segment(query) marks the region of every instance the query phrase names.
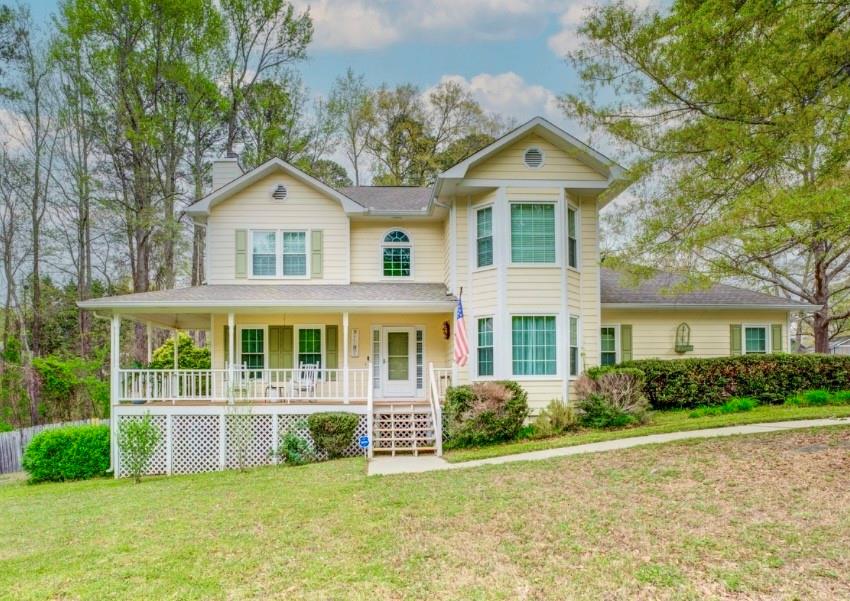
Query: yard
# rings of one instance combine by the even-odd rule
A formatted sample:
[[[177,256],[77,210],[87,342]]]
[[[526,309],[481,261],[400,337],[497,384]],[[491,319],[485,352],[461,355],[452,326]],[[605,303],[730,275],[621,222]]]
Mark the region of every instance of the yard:
[[[850,596],[850,429],[843,427],[681,443],[554,460],[430,474],[366,479],[361,458],[296,468],[265,468],[246,473],[232,472],[146,480],[142,485],[110,480],[29,486],[14,480],[0,484],[0,594],[16,599],[170,598],[175,599],[308,598],[401,599],[688,598],[715,597],[832,599]]]

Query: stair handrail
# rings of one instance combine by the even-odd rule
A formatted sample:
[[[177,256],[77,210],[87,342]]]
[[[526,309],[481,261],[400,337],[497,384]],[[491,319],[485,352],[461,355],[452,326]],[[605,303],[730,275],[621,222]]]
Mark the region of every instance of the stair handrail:
[[[433,362],[429,362],[429,370],[430,390],[429,399],[432,412],[434,427],[436,455],[441,457],[443,453],[442,416],[441,400],[439,396],[439,387],[436,377]]]

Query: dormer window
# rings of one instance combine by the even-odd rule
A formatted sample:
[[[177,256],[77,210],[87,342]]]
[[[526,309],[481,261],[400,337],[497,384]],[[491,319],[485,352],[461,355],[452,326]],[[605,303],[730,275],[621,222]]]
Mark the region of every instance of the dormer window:
[[[407,278],[411,277],[412,269],[412,247],[411,240],[407,233],[401,230],[392,230],[385,235],[382,242],[382,254],[383,276],[390,278]]]

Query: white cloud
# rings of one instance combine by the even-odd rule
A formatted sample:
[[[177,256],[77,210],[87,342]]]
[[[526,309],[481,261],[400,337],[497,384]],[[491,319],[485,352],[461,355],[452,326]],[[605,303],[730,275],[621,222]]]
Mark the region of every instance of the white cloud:
[[[558,32],[548,38],[547,42],[550,49],[557,55],[561,57],[578,49],[581,44],[581,38],[578,33],[578,28],[587,16],[588,10],[598,4],[590,0],[574,0],[561,14],[559,18],[559,24],[561,28]],[[651,7],[658,7],[658,0],[626,0],[626,5],[640,10],[645,10]]]
[[[309,7],[314,24],[314,46],[319,49],[368,50],[387,46],[400,40],[401,32],[392,21],[386,11],[361,1],[341,0],[314,0],[310,2],[299,2],[301,9]]]
[[[541,115],[557,122],[563,122],[565,116],[559,109],[555,93],[543,86],[526,82],[521,76],[512,71],[498,74],[480,73],[468,79],[460,75],[446,75],[441,78],[441,82],[452,81],[467,89],[485,110],[516,118],[520,122],[525,121],[535,116]]]

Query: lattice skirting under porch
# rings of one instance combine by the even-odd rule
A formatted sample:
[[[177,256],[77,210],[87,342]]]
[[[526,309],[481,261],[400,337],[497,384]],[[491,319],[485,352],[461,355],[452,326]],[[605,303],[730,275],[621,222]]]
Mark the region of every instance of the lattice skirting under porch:
[[[288,431],[293,431],[313,445],[307,422],[308,414],[288,413],[258,413],[242,410],[229,412],[225,410],[218,414],[151,414],[151,420],[160,433],[159,443],[144,472],[149,475],[164,474],[187,474],[266,465],[276,463],[276,453],[280,437]],[[358,425],[351,444],[346,451],[346,456],[355,456],[364,454],[357,441],[360,436],[367,434],[367,416],[360,413]],[[130,474],[121,459],[121,449],[117,448],[117,477],[126,477]],[[117,414],[118,427],[128,420],[143,419],[139,413],[127,415]]]

